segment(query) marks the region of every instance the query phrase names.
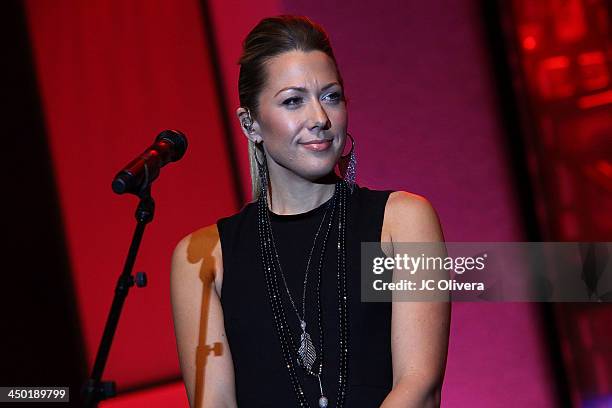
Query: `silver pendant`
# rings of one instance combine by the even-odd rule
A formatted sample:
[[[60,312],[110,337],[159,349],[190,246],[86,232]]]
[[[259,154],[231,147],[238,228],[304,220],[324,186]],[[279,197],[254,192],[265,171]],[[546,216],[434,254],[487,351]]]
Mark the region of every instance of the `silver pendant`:
[[[319,374],[318,378],[321,394],[321,396],[318,401],[319,405],[320,408],[324,408],[328,407],[328,400],[323,393],[323,389],[320,375]]]
[[[312,367],[316,359],[316,351],[309,334],[305,330],[305,324],[303,321],[301,325],[303,330],[300,342],[300,346],[298,350],[299,360],[302,366],[306,368],[308,371],[312,371]]]

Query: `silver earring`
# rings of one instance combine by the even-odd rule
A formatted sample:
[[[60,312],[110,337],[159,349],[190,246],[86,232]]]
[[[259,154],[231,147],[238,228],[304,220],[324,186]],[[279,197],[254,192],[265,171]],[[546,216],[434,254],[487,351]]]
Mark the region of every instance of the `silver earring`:
[[[350,152],[347,155],[341,156],[338,164],[342,178],[347,182],[352,193],[354,187],[356,183],[356,169],[357,163],[355,151],[355,142],[353,137],[347,132],[347,135],[350,139],[352,144]]]
[[[253,120],[249,109],[245,107],[246,113],[246,117],[242,119],[242,125],[248,133],[252,133],[253,131],[253,127],[252,129],[253,124]]]
[[[261,152],[263,156],[263,163],[258,160],[257,153],[257,147],[253,150],[253,154],[258,170],[258,174],[260,181],[260,187],[263,200],[266,198],[267,189],[268,185],[268,175],[267,162],[264,150],[262,146]]]

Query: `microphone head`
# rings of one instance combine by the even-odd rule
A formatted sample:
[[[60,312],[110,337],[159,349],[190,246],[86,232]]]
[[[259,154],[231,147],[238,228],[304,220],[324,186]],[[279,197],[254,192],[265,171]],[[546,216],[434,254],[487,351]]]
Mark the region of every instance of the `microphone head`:
[[[156,142],[165,141],[173,145],[170,154],[170,161],[174,162],[182,158],[188,146],[187,138],[182,132],[175,130],[164,130],[156,137]]]
[[[129,179],[122,173],[124,172],[120,172],[114,179],[112,183],[112,190],[117,194],[124,194],[128,189],[129,183]]]

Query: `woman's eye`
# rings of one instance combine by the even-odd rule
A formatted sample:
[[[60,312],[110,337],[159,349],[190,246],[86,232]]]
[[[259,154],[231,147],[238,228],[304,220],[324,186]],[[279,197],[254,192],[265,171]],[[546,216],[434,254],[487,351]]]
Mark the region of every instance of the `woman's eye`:
[[[295,106],[302,102],[302,98],[300,97],[293,97],[285,100],[282,103],[287,106]]]
[[[335,92],[326,96],[327,99],[333,102],[337,102],[337,101],[341,100],[341,95],[339,92]]]

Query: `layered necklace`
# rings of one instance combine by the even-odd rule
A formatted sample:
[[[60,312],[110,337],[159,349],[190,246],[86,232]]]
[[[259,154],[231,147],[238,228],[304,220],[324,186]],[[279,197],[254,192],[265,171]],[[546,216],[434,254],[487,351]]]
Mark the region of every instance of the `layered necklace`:
[[[346,201],[349,187],[344,180],[336,182],[333,198],[326,204],[326,210],[316,233],[308,258],[303,287],[302,309],[300,314],[290,292],[282,269],[271,226],[267,200],[268,182],[265,164],[259,168],[261,190],[258,201],[258,231],[267,292],[279,341],[292,386],[300,407],[310,407],[295,369],[296,364],[302,367],[306,373],[318,379],[320,394],[317,405],[321,408],[328,407],[329,401],[324,391],[321,378],[324,366],[323,355],[323,328],[321,306],[321,274],[324,255],[329,235],[334,219],[334,214],[337,213],[337,270],[336,279],[337,283],[339,330],[339,371],[337,401],[337,407],[343,407],[346,393],[348,344],[348,328],[346,266]],[[306,289],[311,259],[320,233],[324,225],[326,225],[317,271],[316,294],[318,327],[319,331],[319,353],[313,343],[306,321]],[[295,341],[286,317],[280,290],[282,284],[296,316],[301,334],[299,341]]]

